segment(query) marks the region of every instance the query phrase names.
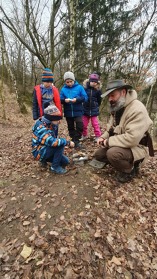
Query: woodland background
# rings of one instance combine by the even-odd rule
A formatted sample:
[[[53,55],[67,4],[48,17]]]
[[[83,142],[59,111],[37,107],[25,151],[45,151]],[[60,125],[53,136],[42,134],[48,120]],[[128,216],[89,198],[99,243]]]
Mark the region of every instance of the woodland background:
[[[75,151],[69,148],[65,148],[65,153],[69,156],[71,164],[66,175],[60,176],[51,173],[48,169],[42,169],[38,162],[33,160],[31,153],[31,127],[34,122],[32,118],[32,96],[33,86],[40,81],[43,67],[50,67],[54,73],[56,86],[60,89],[63,84],[63,75],[65,71],[72,70],[80,84],[92,71],[101,72],[102,91],[105,91],[107,80],[111,78],[122,78],[136,89],[140,100],[145,104],[154,123],[151,133],[156,141],[157,135],[157,102],[156,98],[157,84],[157,13],[155,0],[132,1],[110,0],[69,0],[24,0],[1,0],[0,13],[0,139],[1,146],[0,151],[0,279],[133,279],[156,279],[157,269],[157,216],[156,212],[157,196],[157,154],[149,158],[148,162],[140,171],[139,175],[132,181],[123,185],[115,180],[115,170],[109,165],[102,169],[94,169],[86,162],[83,166],[74,164],[72,158]],[[90,161],[97,147],[93,140],[92,130],[89,126],[89,139],[83,144]],[[104,98],[101,107],[100,124],[103,132],[105,125],[107,106]],[[68,133],[65,119],[64,118],[59,129],[60,136],[66,137]]]

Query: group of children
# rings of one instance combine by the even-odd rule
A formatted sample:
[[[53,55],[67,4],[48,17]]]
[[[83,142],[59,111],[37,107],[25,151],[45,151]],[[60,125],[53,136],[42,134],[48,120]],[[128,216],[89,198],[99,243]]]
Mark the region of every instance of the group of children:
[[[64,74],[64,85],[59,93],[58,89],[53,84],[53,76],[52,72],[49,68],[45,68],[42,75],[42,84],[35,86],[33,93],[33,119],[36,120],[35,124],[32,129],[33,133],[32,142],[32,153],[35,158],[40,161],[43,166],[47,166],[47,162],[51,162],[51,171],[58,174],[63,174],[67,172],[65,166],[69,164],[69,159],[64,154],[64,146],[67,145],[71,147],[80,148],[80,141],[87,138],[88,126],[90,119],[93,127],[96,141],[101,136],[101,132],[98,119],[99,112],[99,108],[101,101],[100,76],[96,73],[92,73],[87,80],[84,81],[83,86],[76,81],[73,73],[69,71]],[[69,135],[72,141],[68,141],[64,138],[58,138],[58,125],[62,117],[62,106],[63,104],[64,116],[66,119]]]

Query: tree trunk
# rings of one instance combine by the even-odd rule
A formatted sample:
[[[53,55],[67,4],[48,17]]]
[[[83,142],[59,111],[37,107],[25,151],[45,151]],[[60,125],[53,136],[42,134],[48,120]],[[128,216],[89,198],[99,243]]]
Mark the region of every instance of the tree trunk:
[[[13,86],[17,101],[19,105],[21,111],[21,104],[23,109],[23,105],[20,103],[19,96],[17,86],[17,82],[14,74],[11,68],[8,55],[6,50],[4,36],[2,26],[0,21],[0,42],[3,55],[4,63],[6,66],[10,76],[13,83]]]
[[[0,22],[0,46],[1,50],[2,62],[2,73],[1,77],[0,92],[0,97],[2,104],[2,117],[5,121],[6,120],[5,105],[5,100],[3,94],[3,88],[4,72],[4,51],[3,38],[2,40],[3,36],[3,32],[2,27]]]
[[[56,62],[55,51],[55,40],[54,36],[55,32],[55,22],[57,13],[60,7],[62,1],[60,0],[53,0],[52,9],[51,9],[50,26],[50,45],[51,43],[50,52],[51,50],[50,59],[50,63],[51,63],[50,67],[54,73],[54,67]],[[58,61],[58,58],[57,59]]]
[[[77,1],[73,0],[69,0],[69,4],[70,20],[70,69],[73,73],[74,72],[75,58],[75,41],[76,25],[76,13]]]
[[[16,80],[10,66],[8,55],[6,50],[4,37],[3,32],[2,26],[0,22],[0,29],[1,39],[0,37],[1,41],[2,53],[3,53],[4,63],[6,63],[6,66],[12,80],[14,85],[14,88],[16,96],[17,102],[18,100],[18,93],[16,84]]]

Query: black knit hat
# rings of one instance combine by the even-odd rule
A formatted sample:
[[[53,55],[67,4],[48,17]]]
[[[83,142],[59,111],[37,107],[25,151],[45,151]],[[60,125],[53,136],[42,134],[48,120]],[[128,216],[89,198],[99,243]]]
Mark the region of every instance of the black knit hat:
[[[61,120],[62,118],[61,113],[57,107],[53,104],[51,104],[47,102],[44,105],[44,118],[45,118],[50,121],[52,121]]]

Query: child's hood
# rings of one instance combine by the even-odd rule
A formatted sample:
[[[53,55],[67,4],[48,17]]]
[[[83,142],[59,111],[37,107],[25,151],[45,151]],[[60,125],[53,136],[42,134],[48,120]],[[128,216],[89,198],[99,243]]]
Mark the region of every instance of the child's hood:
[[[86,89],[90,87],[89,83],[89,79],[85,79],[83,82],[83,87]],[[101,81],[98,81],[98,86],[97,90],[101,90],[102,86],[102,85]]]
[[[83,86],[86,90],[88,88],[89,84],[89,79],[85,79],[83,82]]]

